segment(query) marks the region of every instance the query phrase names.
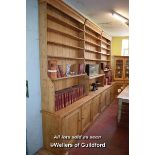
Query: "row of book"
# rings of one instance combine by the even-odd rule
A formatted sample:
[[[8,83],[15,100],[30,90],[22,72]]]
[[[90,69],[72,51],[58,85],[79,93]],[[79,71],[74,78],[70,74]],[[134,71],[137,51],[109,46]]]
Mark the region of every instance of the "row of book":
[[[63,108],[64,108],[69,105],[73,103],[78,100],[84,96],[84,86],[82,85],[77,85],[63,90],[57,91],[55,94],[55,111],[57,111]]]
[[[85,65],[83,64],[66,64],[66,66],[65,67],[63,65],[59,65],[57,64],[57,60],[48,60],[48,74],[49,78],[54,79],[58,78],[65,77],[72,75],[77,75],[86,73],[85,72]],[[64,72],[64,67],[65,69],[65,70]]]

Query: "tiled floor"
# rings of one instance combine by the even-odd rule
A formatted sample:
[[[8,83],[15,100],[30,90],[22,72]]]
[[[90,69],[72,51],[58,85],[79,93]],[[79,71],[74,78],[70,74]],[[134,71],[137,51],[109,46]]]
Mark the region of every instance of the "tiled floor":
[[[84,135],[87,136],[101,136],[103,137],[99,140],[79,140],[75,143],[82,143],[80,142],[87,143],[95,143],[95,142],[99,144],[105,142],[106,144],[106,148],[72,148],[68,151],[68,155],[128,155],[129,153],[129,133],[128,128],[118,127],[117,122],[117,118],[116,120],[117,114],[118,106],[117,102],[115,102],[109,106],[99,117],[89,129],[90,130],[86,131]],[[49,155],[47,154],[40,154],[43,155]]]

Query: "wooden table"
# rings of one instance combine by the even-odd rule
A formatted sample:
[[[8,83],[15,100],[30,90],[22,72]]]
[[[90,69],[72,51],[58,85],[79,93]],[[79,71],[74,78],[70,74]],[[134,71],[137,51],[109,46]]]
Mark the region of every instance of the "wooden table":
[[[117,96],[118,100],[118,116],[117,120],[118,118],[118,123],[119,123],[121,119],[122,109],[122,103],[129,104],[129,86],[128,86]]]

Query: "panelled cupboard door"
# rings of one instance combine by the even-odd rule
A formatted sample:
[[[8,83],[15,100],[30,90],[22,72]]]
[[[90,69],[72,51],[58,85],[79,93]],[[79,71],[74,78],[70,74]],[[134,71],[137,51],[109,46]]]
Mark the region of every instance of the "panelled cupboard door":
[[[96,96],[92,101],[92,105],[91,103],[92,107],[91,106],[92,110],[91,108],[92,113],[92,120],[95,120],[99,114],[100,112],[100,95]]]
[[[109,105],[111,103],[110,96],[110,90],[109,88],[106,92],[106,105]]]
[[[113,85],[110,90],[110,94],[111,104],[114,100],[115,96],[115,86]]]
[[[92,101],[91,100],[87,102],[82,106],[82,132],[84,132],[89,126],[91,122],[91,103]]]
[[[125,80],[129,80],[129,58],[124,58],[124,78]]]
[[[105,108],[106,106],[106,92],[105,91],[101,93],[101,101],[100,106],[102,112]]]
[[[81,112],[80,108],[78,109],[77,109],[65,117],[63,118],[62,123],[62,135],[65,136],[75,136],[80,134],[81,132]],[[65,142],[69,141],[68,142],[71,140],[65,140]]]
[[[123,76],[124,68],[123,69],[124,65],[124,58],[115,58],[114,63],[114,79],[117,80],[123,80]]]

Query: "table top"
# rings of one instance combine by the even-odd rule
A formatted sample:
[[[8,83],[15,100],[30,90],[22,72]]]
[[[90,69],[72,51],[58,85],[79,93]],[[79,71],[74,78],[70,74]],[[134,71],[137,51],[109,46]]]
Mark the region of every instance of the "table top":
[[[124,99],[129,100],[129,86],[128,86],[116,97],[119,99]]]

